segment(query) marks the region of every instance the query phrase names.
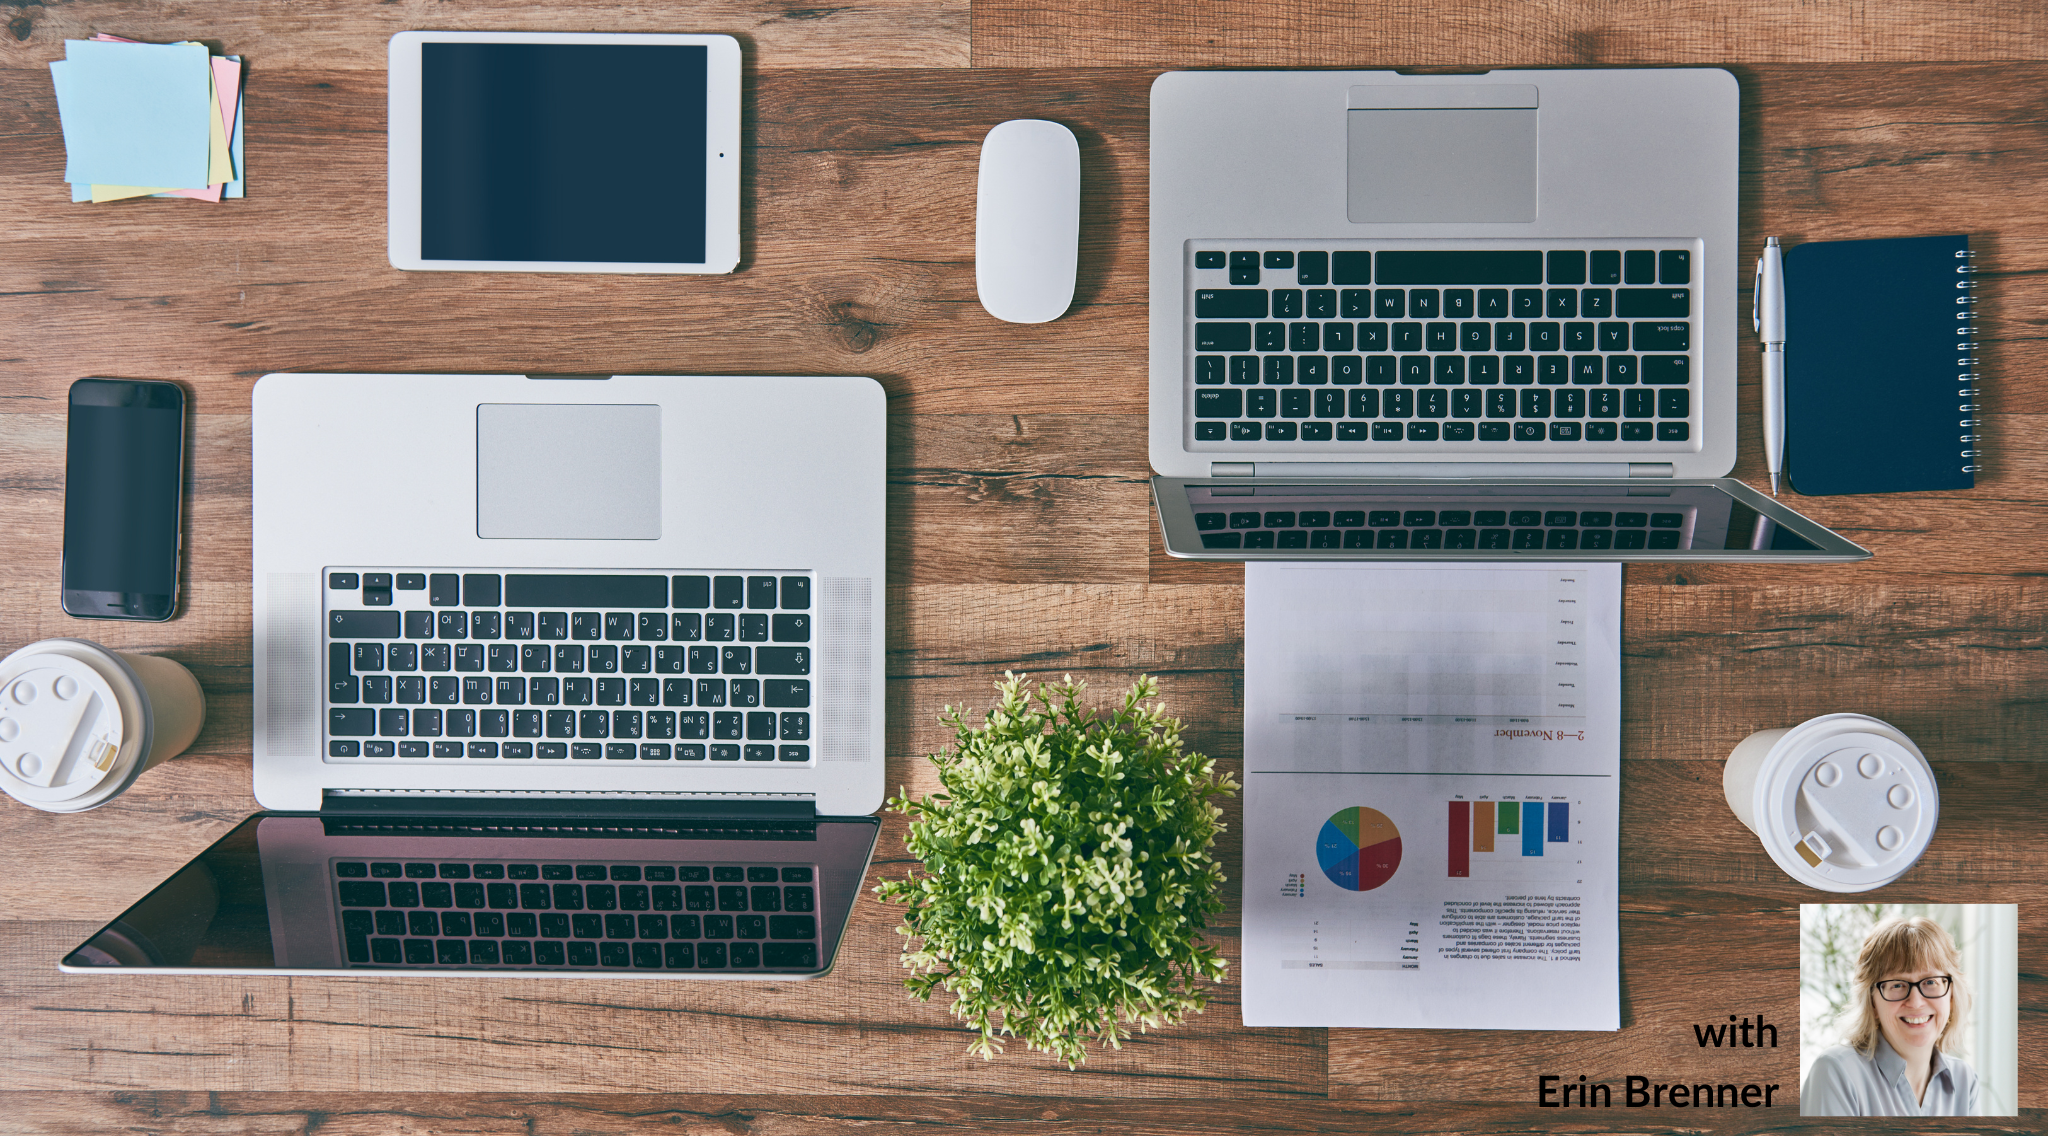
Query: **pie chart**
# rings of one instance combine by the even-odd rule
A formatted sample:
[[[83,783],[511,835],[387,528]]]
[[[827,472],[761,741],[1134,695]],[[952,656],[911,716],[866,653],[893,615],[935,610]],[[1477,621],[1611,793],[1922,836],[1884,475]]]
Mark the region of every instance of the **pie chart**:
[[[1327,877],[1339,887],[1354,891],[1368,891],[1378,888],[1392,878],[1401,862],[1401,839],[1397,828],[1389,818],[1377,810],[1362,806],[1342,809],[1325,821],[1317,840],[1317,853],[1320,866]]]

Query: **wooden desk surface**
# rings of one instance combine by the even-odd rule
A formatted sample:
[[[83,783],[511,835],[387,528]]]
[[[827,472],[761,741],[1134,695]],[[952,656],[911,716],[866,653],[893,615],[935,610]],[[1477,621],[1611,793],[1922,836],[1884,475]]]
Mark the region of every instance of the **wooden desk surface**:
[[[1748,732],[1839,709],[1877,714],[1910,732],[1935,762],[1946,807],[1935,846],[1884,898],[2021,903],[2021,1118],[1950,1124],[1944,1131],[2038,1130],[2048,1096],[2048,481],[2048,130],[2048,14],[2029,1],[1706,0],[1659,6],[1466,0],[1370,7],[1331,0],[885,0],[809,8],[749,0],[697,5],[344,3],[18,0],[0,9],[0,185],[13,217],[0,265],[0,649],[69,634],[180,658],[204,681],[213,713],[194,751],[97,813],[55,817],[0,801],[0,1131],[857,1132],[928,1126],[998,1132],[1468,1130],[1805,1130],[1793,1108],[1559,1113],[1534,1107],[1538,1074],[1778,1082],[1796,1099],[1796,904],[1824,898],[1787,882],[1721,802],[1720,759]],[[1144,338],[1147,85],[1165,67],[1658,64],[1726,65],[1742,81],[1742,255],[1773,233],[1790,241],[1969,231],[1986,268],[1980,313],[1988,467],[1973,492],[1790,500],[1878,555],[1846,567],[1631,566],[1626,574],[1622,1031],[1610,1035],[1242,1029],[1234,982],[1193,1025],[1143,1036],[1074,1072],[1021,1049],[984,1064],[943,1009],[904,997],[892,913],[863,898],[835,975],[814,984],[65,977],[52,961],[255,808],[250,792],[249,389],[276,370],[864,373],[891,395],[889,783],[924,791],[941,703],[982,703],[1001,669],[1081,675],[1108,691],[1142,670],[1159,675],[1195,746],[1238,768],[1242,569],[1165,558],[1146,501]],[[402,274],[384,260],[384,48],[391,32],[436,27],[733,32],[747,45],[744,268],[710,279]],[[177,380],[190,390],[196,440],[183,614],[166,625],[81,624],[57,610],[65,388],[86,374]],[[46,62],[96,30],[160,41],[196,37],[247,56],[248,200],[71,205]],[[1079,300],[1066,318],[1036,328],[997,324],[975,304],[971,228],[978,142],[990,126],[1016,116],[1061,119],[1083,140],[1084,212]],[[1689,1027],[1736,1012],[1783,1024],[1774,1052],[1700,1051]],[[1754,352],[1743,349],[1741,478],[1760,485]],[[880,876],[907,870],[898,820],[877,850]],[[1216,938],[1236,956],[1236,894]]]

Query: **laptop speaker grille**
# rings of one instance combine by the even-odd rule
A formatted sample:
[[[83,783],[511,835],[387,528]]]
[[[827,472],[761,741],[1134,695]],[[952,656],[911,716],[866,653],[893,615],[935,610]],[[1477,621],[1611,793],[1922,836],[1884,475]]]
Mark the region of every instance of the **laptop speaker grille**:
[[[822,601],[820,647],[822,679],[822,735],[819,760],[831,762],[865,762],[873,759],[872,746],[873,600],[871,579],[826,577],[821,580]]]
[[[267,580],[264,674],[264,739],[267,752],[273,755],[308,756],[320,753],[320,691],[317,636],[321,621],[318,575],[309,573],[269,573]]]

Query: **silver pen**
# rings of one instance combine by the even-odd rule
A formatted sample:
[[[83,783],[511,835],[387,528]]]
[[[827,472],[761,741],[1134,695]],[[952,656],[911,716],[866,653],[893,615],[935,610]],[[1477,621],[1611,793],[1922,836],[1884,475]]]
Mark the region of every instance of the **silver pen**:
[[[1784,356],[1785,328],[1785,293],[1781,247],[1777,237],[1770,237],[1757,263],[1753,300],[1753,322],[1763,351],[1762,408],[1765,455],[1773,496],[1777,496],[1784,449],[1785,383]]]

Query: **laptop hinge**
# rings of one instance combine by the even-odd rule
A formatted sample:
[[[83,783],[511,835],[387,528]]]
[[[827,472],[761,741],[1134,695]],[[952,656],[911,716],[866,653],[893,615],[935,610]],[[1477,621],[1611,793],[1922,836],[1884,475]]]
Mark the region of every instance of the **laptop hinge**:
[[[329,793],[319,814],[326,836],[514,838],[816,841],[818,820],[812,803],[788,801],[739,801],[723,802],[605,797],[537,799],[479,796],[472,798],[430,794],[374,795]]]
[[[1257,463],[1212,463],[1212,477],[1237,476],[1313,478],[1328,477],[1383,479],[1543,480],[1565,478],[1672,477],[1672,466],[1667,463],[1578,462],[1519,463],[1277,462]]]
[[[373,793],[327,790],[320,811],[322,817],[349,818],[483,817],[505,819],[563,820],[610,820],[699,818],[732,821],[814,820],[818,816],[813,799],[736,800],[729,798],[695,798],[648,794],[618,795],[583,794],[502,796],[489,794]]]
[[[553,374],[529,373],[524,376],[530,380],[539,381],[559,380],[580,381],[608,381],[612,376],[608,374],[587,374],[569,373]]]

